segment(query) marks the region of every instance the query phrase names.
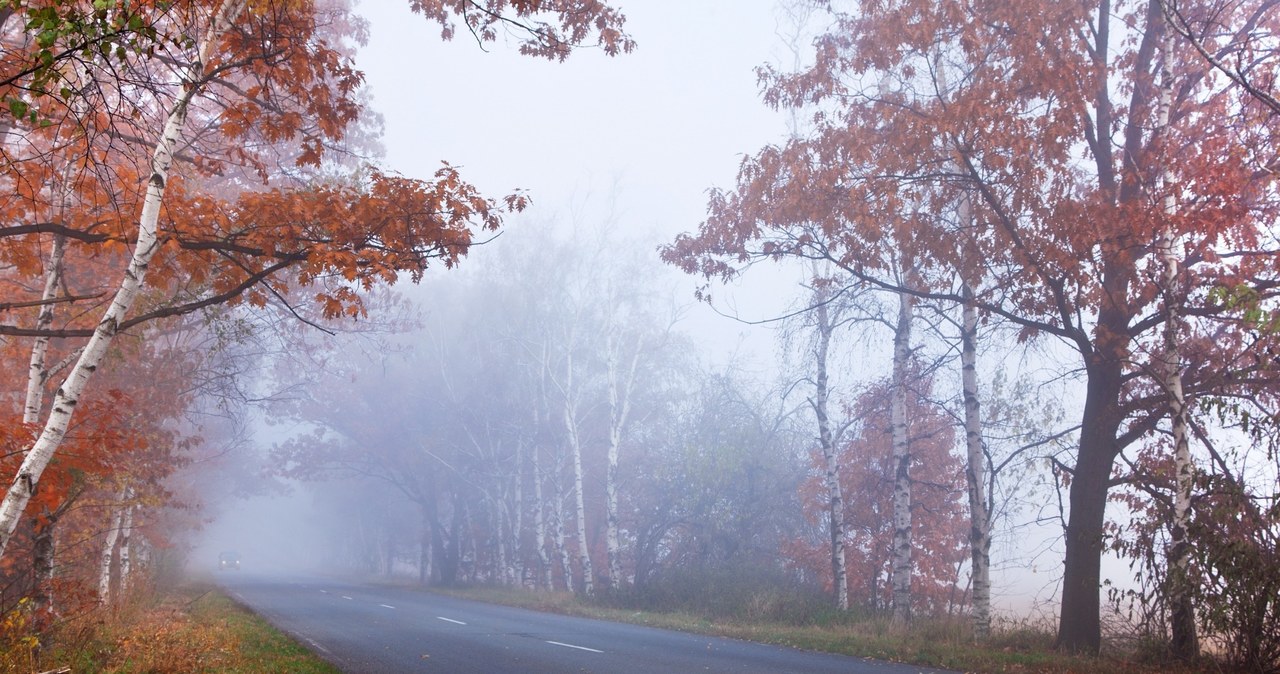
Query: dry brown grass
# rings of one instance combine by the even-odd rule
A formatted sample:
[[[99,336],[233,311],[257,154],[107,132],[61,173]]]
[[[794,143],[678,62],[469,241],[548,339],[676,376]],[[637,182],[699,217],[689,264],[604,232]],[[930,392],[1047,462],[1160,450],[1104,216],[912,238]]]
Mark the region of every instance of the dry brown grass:
[[[42,636],[47,645],[38,649],[28,640],[35,635],[25,634],[17,649],[6,648],[14,641],[0,642],[0,674],[28,674],[69,666],[74,674],[164,674],[292,672],[303,674],[337,674],[337,670],[250,612],[208,586],[190,585],[158,595],[136,596],[125,605],[109,610],[99,609],[60,624],[55,632]],[[0,632],[0,639],[5,639],[7,633]],[[22,630],[11,630],[16,636]]]

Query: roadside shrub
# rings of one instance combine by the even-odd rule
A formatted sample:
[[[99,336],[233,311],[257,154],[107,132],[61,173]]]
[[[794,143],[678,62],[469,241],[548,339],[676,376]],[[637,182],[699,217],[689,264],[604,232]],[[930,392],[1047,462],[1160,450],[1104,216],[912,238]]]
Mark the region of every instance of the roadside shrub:
[[[1197,596],[1202,627],[1210,639],[1223,647],[1230,663],[1249,672],[1269,673],[1280,672],[1280,502],[1265,511],[1246,494],[1222,484],[1215,484],[1202,507],[1197,508],[1189,534],[1195,560],[1202,571]]]
[[[830,600],[818,587],[805,584],[778,570],[754,568],[703,569],[666,569],[640,588],[634,588],[625,595],[615,598],[615,603],[623,607],[650,611],[683,612],[711,619],[778,622],[789,624],[810,624],[830,611]]]

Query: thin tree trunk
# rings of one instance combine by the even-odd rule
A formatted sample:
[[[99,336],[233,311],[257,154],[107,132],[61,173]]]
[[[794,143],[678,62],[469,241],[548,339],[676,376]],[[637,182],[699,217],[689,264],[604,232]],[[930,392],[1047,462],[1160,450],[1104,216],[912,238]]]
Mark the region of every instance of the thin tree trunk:
[[[570,459],[572,463],[576,537],[580,570],[582,575],[582,588],[585,595],[594,595],[594,574],[587,541],[582,454],[574,401],[573,360],[571,354],[566,360],[566,381],[564,389],[563,410],[563,421],[570,452]]]
[[[512,586],[513,574],[508,553],[508,533],[510,528],[506,511],[506,498],[495,499],[493,506],[493,515],[495,522],[495,547],[496,567],[491,575],[492,579],[504,586]]]
[[[814,301],[817,320],[817,342],[815,350],[815,397],[810,401],[817,419],[819,434],[819,440],[825,463],[825,484],[828,494],[828,514],[833,585],[835,593],[835,603],[838,610],[847,611],[849,605],[844,526],[844,507],[840,482],[836,443],[829,416],[829,392],[828,361],[829,347],[834,328],[832,324],[828,305],[829,295],[826,288],[820,288],[815,292]]]
[[[23,418],[24,424],[36,424],[39,420],[43,401],[44,387],[49,376],[45,363],[48,348],[51,338],[44,336],[33,339],[29,366]],[[41,306],[35,328],[39,330],[47,329],[52,325],[54,317],[54,305],[51,300],[56,297],[58,285],[61,281],[65,248],[65,236],[55,234],[46,269],[45,285],[42,294],[42,300],[46,303]]]
[[[48,625],[54,615],[54,600],[53,585],[56,551],[55,531],[58,515],[45,511],[44,516],[36,520],[33,535],[32,567],[34,572],[34,589],[32,593],[32,604],[40,625]]]
[[[119,589],[122,596],[127,592],[132,582],[130,577],[132,572],[132,555],[131,544],[133,529],[133,520],[136,507],[132,505],[126,505],[121,523],[120,547],[119,552],[120,566]],[[131,489],[127,494],[127,499],[132,500],[132,494]]]
[[[563,467],[559,466],[560,470],[557,470],[554,493],[554,501],[552,510],[554,546],[561,565],[564,586],[567,591],[574,592],[576,588],[573,582],[572,569],[569,552],[566,544],[564,505],[566,498],[564,487]]]
[[[892,518],[894,530],[892,548],[892,620],[895,625],[904,626],[911,622],[912,538],[912,492],[906,411],[908,397],[907,370],[909,364],[912,315],[912,304],[910,296],[899,292],[899,312],[895,330],[892,375],[893,391],[891,405],[892,447],[894,479]]]
[[[120,530],[120,526],[123,512],[122,508],[114,508],[104,547],[100,556],[98,592],[99,602],[104,604],[110,602],[111,576],[111,570]],[[120,499],[123,500],[123,493]]]
[[[962,382],[967,456],[966,475],[971,523],[970,540],[972,579],[972,615],[975,640],[984,640],[990,636],[990,570],[991,520],[987,491],[988,471],[983,444],[977,374],[976,351],[978,317],[971,286],[966,282],[961,289],[964,298],[961,343]]]
[[[631,407],[631,395],[641,357],[641,343],[637,341],[626,371],[619,374],[621,338],[611,332],[606,346],[609,412],[610,423],[606,473],[606,541],[608,561],[608,582],[610,590],[619,590],[622,584],[619,505],[618,500],[618,471],[620,444]]]
[[[418,570],[418,583],[422,586],[427,586],[431,580],[433,568],[432,561],[434,552],[433,547],[432,525],[424,507],[423,511],[423,521],[420,525],[420,539],[419,543],[420,555]]]
[[[1189,660],[1198,657],[1199,651],[1189,560],[1190,550],[1186,535],[1189,522],[1195,467],[1190,453],[1188,437],[1188,412],[1183,388],[1179,337],[1181,293],[1179,271],[1181,261],[1175,247],[1175,234],[1167,220],[1157,237],[1156,252],[1162,266],[1161,280],[1166,318],[1163,331],[1163,366],[1164,386],[1169,399],[1169,411],[1174,448],[1175,488],[1171,541],[1167,556],[1171,633],[1171,650],[1176,657]],[[1161,40],[1159,64],[1160,90],[1157,105],[1157,143],[1167,142],[1174,84],[1171,68],[1171,32],[1166,24]],[[1161,186],[1164,190],[1162,210],[1168,220],[1177,213],[1173,189],[1174,179],[1167,160],[1161,175]]]
[[[583,474],[580,445],[577,441],[576,432],[573,441],[572,456],[574,476],[574,486],[576,533],[583,592],[588,596],[594,595],[594,573],[587,541],[585,505],[583,486]]]
[[[186,68],[182,76],[178,95],[169,112],[152,157],[145,198],[140,212],[136,244],[130,261],[114,298],[70,373],[59,388],[43,430],[26,455],[0,505],[0,558],[4,553],[22,514],[35,491],[42,475],[67,432],[75,407],[89,380],[104,359],[121,323],[127,316],[142,286],[151,259],[159,247],[157,223],[175,149],[186,120],[189,104],[200,89],[207,61],[217,42],[244,8],[247,0],[227,0],[220,4],[199,46],[196,59]]]
[[[544,478],[541,467],[541,448],[544,444],[538,440],[548,427],[549,407],[547,389],[549,360],[547,352],[548,347],[544,342],[538,384],[538,399],[534,407],[534,427],[535,439],[529,457],[531,474],[533,481],[533,501],[534,533],[538,563],[538,585],[546,591],[554,590],[552,565],[547,548],[550,544],[554,549],[560,550],[554,539],[549,538],[545,514],[547,504],[544,500]]]
[[[548,544],[555,546],[554,540],[549,538],[544,513],[546,505],[543,498],[543,477],[541,473],[538,447],[535,445],[532,449],[530,460],[533,479],[534,501],[533,511],[536,547],[536,552],[538,560],[538,583],[541,588],[548,591],[553,589],[553,582],[552,565],[547,548]]]
[[[525,587],[526,577],[527,559],[522,545],[524,538],[526,498],[524,487],[524,469],[527,451],[523,438],[518,438],[516,448],[516,470],[513,499],[515,506],[513,514],[511,545],[513,558],[511,571],[512,575],[512,584],[521,587]]]

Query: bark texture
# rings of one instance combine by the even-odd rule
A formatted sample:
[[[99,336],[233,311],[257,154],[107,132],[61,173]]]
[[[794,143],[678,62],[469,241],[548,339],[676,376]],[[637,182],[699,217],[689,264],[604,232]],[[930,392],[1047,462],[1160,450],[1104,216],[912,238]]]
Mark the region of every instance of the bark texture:
[[[906,411],[908,392],[908,372],[912,323],[912,299],[905,293],[898,293],[898,315],[895,328],[892,375],[893,395],[891,406],[892,448],[894,467],[892,569],[892,622],[903,627],[911,622],[911,584],[913,567],[912,554],[912,492],[908,430]]]
[[[984,640],[990,636],[990,568],[991,520],[987,486],[989,471],[983,446],[982,427],[978,389],[976,354],[978,319],[977,310],[971,300],[962,305],[961,359],[966,451],[967,455],[966,474],[971,523],[970,536],[972,587],[972,614],[975,639]],[[972,300],[973,290],[966,283],[962,292],[966,299]]]
[[[111,602],[111,570],[120,531],[120,526],[123,513],[122,508],[113,508],[113,513],[102,552],[99,559],[99,571],[98,594],[99,602],[105,604]]]
[[[814,294],[817,338],[815,348],[815,395],[811,402],[818,424],[820,446],[824,457],[824,480],[828,495],[828,517],[831,551],[832,576],[836,609],[846,611],[849,607],[848,581],[844,543],[844,505],[839,476],[839,464],[836,448],[836,440],[829,416],[829,389],[828,360],[830,343],[834,330],[828,304],[829,292],[824,287]]]

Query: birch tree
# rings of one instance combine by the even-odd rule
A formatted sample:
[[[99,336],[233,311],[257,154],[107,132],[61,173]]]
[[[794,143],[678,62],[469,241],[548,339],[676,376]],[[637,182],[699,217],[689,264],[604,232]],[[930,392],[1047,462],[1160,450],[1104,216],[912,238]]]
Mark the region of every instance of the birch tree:
[[[833,424],[831,417],[831,389],[828,364],[832,339],[837,328],[842,324],[841,309],[828,284],[817,280],[811,296],[813,318],[814,342],[813,354],[814,394],[808,401],[817,421],[819,445],[823,456],[824,482],[827,494],[827,514],[830,543],[832,576],[835,593],[835,605],[838,610],[845,611],[849,609],[849,582],[846,563],[844,514],[845,506],[840,480],[840,463],[837,452],[848,424]]]
[[[111,515],[105,537],[102,550],[99,556],[98,581],[98,599],[100,603],[107,604],[112,600],[111,591],[112,568],[119,536],[123,512],[121,505],[112,503],[110,507]],[[123,502],[124,494],[123,490],[119,501]]]
[[[989,488],[990,474],[984,442],[978,384],[977,366],[978,315],[973,301],[962,304],[961,348],[962,392],[964,411],[965,443],[967,460],[965,472],[969,506],[972,591],[972,613],[975,639],[984,640],[990,635],[990,603],[991,595],[990,558],[992,517]],[[962,289],[962,295],[972,299],[973,290],[966,284]]]
[[[1159,286],[1162,292],[1165,320],[1162,330],[1163,352],[1160,357],[1169,410],[1174,459],[1175,485],[1171,545],[1168,555],[1172,635],[1171,648],[1176,656],[1188,660],[1199,656],[1195,611],[1192,596],[1189,543],[1186,535],[1190,520],[1195,470],[1190,451],[1187,402],[1183,385],[1180,342],[1182,290],[1181,261],[1176,249],[1177,234],[1169,221],[1176,217],[1176,177],[1167,163],[1160,173],[1159,188],[1163,193],[1161,207],[1165,220],[1157,231],[1154,252],[1161,266]],[[1170,123],[1175,83],[1172,70],[1172,26],[1167,26],[1156,47],[1160,54],[1156,66],[1159,90],[1156,102],[1157,136],[1153,143],[1162,143]]]
[[[566,338],[561,342],[566,348],[563,358],[563,373],[554,380],[559,391],[560,410],[568,459],[572,476],[571,490],[579,568],[582,592],[589,596],[594,595],[594,574],[588,541],[584,488],[584,475],[582,459],[582,446],[579,427],[580,421],[579,417],[581,386],[575,366],[575,352],[578,347],[576,336],[577,328],[576,321],[571,319]]]
[[[910,470],[911,460],[908,432],[907,406],[910,390],[908,369],[911,356],[911,338],[913,314],[913,300],[907,293],[899,293],[897,317],[894,331],[893,350],[891,419],[893,466],[893,552],[891,582],[893,587],[892,618],[894,625],[905,625],[911,622],[912,584],[913,565],[912,558],[912,483]]]
[[[633,393],[644,347],[642,339],[637,336],[628,351],[623,345],[624,337],[611,328],[606,339],[606,371],[609,418],[606,472],[606,541],[608,561],[608,580],[610,591],[621,588],[622,580],[618,478],[618,467],[621,442],[631,411]]]

